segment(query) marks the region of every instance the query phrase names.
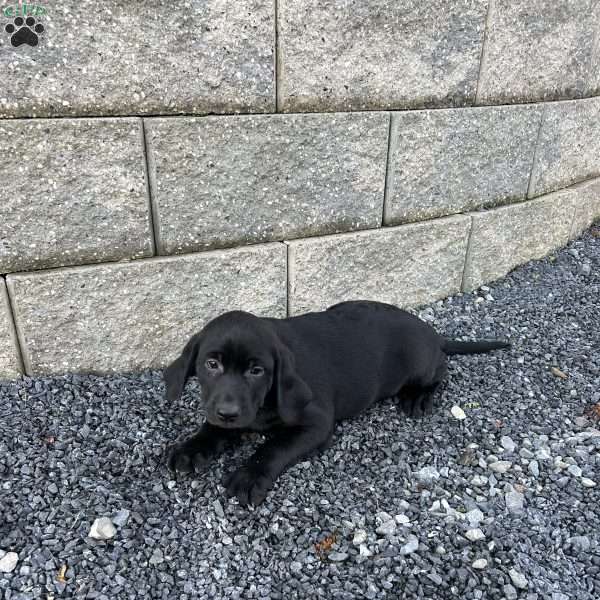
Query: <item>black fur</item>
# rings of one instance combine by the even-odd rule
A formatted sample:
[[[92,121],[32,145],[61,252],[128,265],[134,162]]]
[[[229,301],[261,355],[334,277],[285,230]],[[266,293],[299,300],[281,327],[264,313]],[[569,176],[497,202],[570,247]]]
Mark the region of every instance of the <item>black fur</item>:
[[[440,337],[427,323],[392,305],[367,301],[342,302],[325,311],[284,319],[261,318],[241,311],[228,312],[213,320],[187,343],[181,355],[165,371],[167,397],[172,400],[180,396],[188,378],[195,375],[200,382],[206,409],[206,422],[198,433],[175,448],[169,456],[169,467],[179,472],[199,471],[230,442],[238,438],[242,430],[266,431],[268,438],[246,465],[228,477],[225,483],[228,494],[237,497],[242,504],[262,502],[273,483],[286,467],[329,444],[336,421],[357,415],[379,399],[396,396],[409,416],[419,416],[431,411],[433,394],[446,375],[446,357],[451,354],[484,352],[509,346],[503,341],[457,342]]]

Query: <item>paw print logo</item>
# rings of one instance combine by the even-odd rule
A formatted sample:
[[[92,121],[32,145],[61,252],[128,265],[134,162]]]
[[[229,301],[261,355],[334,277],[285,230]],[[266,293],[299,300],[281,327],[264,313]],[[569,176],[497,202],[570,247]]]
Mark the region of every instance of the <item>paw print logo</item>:
[[[13,46],[17,47],[23,44],[27,44],[33,47],[38,45],[39,36],[44,30],[43,24],[37,23],[33,17],[28,17],[24,19],[21,17],[16,17],[11,25],[11,22],[5,26],[5,30],[8,34],[12,34],[10,39]]]

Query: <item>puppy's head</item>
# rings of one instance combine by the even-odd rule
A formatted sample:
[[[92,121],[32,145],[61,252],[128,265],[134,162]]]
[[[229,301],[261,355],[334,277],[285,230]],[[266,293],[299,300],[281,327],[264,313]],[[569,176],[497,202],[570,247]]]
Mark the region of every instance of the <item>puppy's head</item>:
[[[188,377],[196,375],[199,381],[205,405],[207,422],[225,428],[245,428],[252,424],[260,408],[272,396],[283,422],[293,422],[312,395],[309,389],[296,373],[292,354],[281,342],[268,322],[251,314],[239,311],[224,314],[210,322],[202,331],[191,338],[180,356],[164,371],[168,400],[174,400],[180,397]]]

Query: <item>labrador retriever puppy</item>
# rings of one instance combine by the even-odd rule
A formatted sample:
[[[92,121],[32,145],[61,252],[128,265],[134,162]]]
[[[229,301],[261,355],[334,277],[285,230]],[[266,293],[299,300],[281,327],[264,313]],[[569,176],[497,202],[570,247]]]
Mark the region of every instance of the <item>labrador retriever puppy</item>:
[[[369,301],[348,301],[333,306],[327,310],[284,319],[262,318],[240,311],[228,312],[214,319],[188,341],[181,354],[164,372],[168,400],[175,400],[181,396],[186,382],[192,375],[198,378],[206,411],[206,421],[195,435],[173,448],[168,460],[169,469],[182,473],[200,470],[243,431],[265,432],[267,440],[243,467],[231,474],[224,482],[228,495],[237,497],[241,504],[260,505],[277,478],[286,468],[329,444],[336,421],[357,415],[381,398],[398,397],[408,415],[419,416],[432,411],[433,394],[446,375],[447,355],[485,352],[510,346],[502,340],[468,342],[452,341],[438,335],[433,328],[415,316],[392,305]]]

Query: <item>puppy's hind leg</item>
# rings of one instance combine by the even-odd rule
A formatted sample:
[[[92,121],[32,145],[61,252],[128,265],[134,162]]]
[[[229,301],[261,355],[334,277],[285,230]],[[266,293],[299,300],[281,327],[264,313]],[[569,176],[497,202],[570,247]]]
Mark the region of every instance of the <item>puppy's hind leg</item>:
[[[430,380],[412,382],[403,388],[398,395],[400,406],[404,413],[411,417],[415,418],[424,416],[433,412],[435,397],[436,392],[445,379],[447,371],[445,359],[442,359]]]

